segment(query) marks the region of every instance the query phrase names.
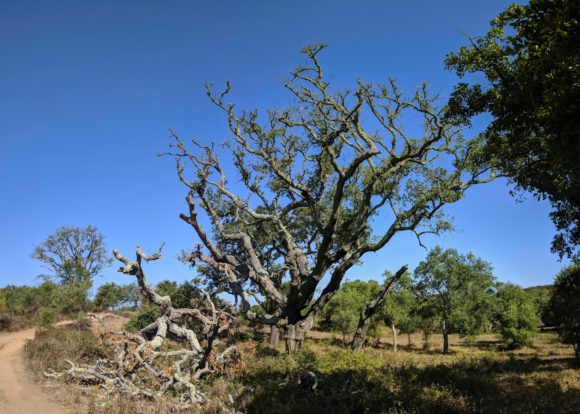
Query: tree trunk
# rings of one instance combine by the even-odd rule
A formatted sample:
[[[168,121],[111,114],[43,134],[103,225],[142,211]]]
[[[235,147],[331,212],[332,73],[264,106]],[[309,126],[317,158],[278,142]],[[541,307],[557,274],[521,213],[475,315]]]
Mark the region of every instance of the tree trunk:
[[[309,328],[304,327],[299,324],[295,324],[291,325],[287,325],[285,329],[285,346],[286,352],[290,354],[298,352],[302,347],[305,335]]]
[[[363,348],[368,330],[371,321],[371,317],[380,309],[394,284],[404,273],[407,269],[406,265],[398,270],[393,277],[388,280],[384,285],[381,291],[377,297],[366,303],[361,313],[356,331],[353,337],[353,341],[351,347],[353,351],[358,352]]]
[[[423,332],[424,337],[424,341],[423,348],[425,350],[429,350],[430,345],[429,341],[430,337],[430,333],[425,330]]]
[[[408,348],[411,349],[411,333],[407,333],[408,341]]]
[[[364,346],[369,325],[370,325],[370,318],[366,318],[360,317],[359,324],[355,333],[353,339],[351,346],[352,350],[356,352],[360,352]],[[364,315],[364,310],[363,313]]]
[[[443,334],[443,352],[444,354],[448,354],[449,352],[449,336],[447,331],[446,330]]]
[[[279,328],[275,325],[271,325],[270,337],[269,342],[269,346],[272,348],[277,349],[279,340]]]
[[[393,337],[393,351],[396,352],[397,352],[398,344],[397,332],[396,328],[394,324],[391,324],[391,326]]]

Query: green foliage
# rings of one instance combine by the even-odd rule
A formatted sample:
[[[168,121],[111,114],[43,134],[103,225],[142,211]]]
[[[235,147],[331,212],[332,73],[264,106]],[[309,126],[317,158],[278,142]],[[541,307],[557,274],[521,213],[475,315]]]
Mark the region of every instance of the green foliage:
[[[437,319],[441,322],[438,331],[445,335],[451,333],[456,333],[466,336],[475,336],[482,331],[491,318],[493,286],[495,281],[490,264],[476,257],[471,253],[463,255],[451,248],[443,251],[439,246],[428,252],[427,258],[418,265],[414,272],[415,288],[422,301],[420,313],[425,321],[431,324]]]
[[[325,324],[333,330],[342,333],[343,341],[346,341],[346,337],[353,334],[355,330],[362,311],[366,303],[379,292],[380,288],[379,284],[375,281],[364,281],[357,280],[353,281],[347,281],[332,298],[323,310],[321,315]],[[376,318],[373,326],[371,326],[371,330],[376,327]]]
[[[43,328],[47,328],[51,326],[55,321],[55,310],[51,308],[44,308],[40,310],[39,316],[38,325]]]
[[[134,291],[136,285],[132,284],[121,286],[113,282],[111,283],[107,283],[100,286],[96,294],[94,301],[94,306],[98,309],[115,309],[129,302],[135,302]]]
[[[504,341],[511,347],[515,348],[530,344],[533,337],[537,334],[539,321],[534,302],[534,298],[523,290],[521,287],[511,284],[502,284],[498,289],[495,304],[495,318],[499,326],[499,331]]]
[[[491,159],[514,181],[518,188],[532,192],[539,198],[548,198],[553,206],[552,219],[558,231],[552,245],[554,251],[572,256],[580,242],[580,146],[580,29],[580,0],[532,0],[526,5],[513,4],[491,21],[490,31],[481,38],[471,39],[471,45],[447,56],[446,65],[461,77],[468,73],[482,74],[486,83],[460,83],[456,87],[447,109],[447,119],[468,124],[473,116],[484,113],[492,114],[492,121],[482,135],[487,149],[482,155],[484,159]]]
[[[38,320],[41,309],[55,309],[58,301],[60,287],[52,282],[45,282],[40,285],[35,287],[10,285],[0,289],[0,330],[14,330],[33,325]]]
[[[573,384],[577,376],[562,363],[549,357],[540,360],[526,355],[520,359],[507,358],[506,353],[470,352],[469,356],[462,353],[446,357],[429,354],[389,353],[368,348],[358,353],[335,347],[303,349],[296,355],[261,356],[248,361],[248,370],[239,375],[238,379],[247,389],[238,400],[240,412],[285,414],[289,413],[390,413],[404,414],[435,413],[443,414],[492,413],[577,413],[578,395]],[[560,379],[565,371],[567,377]]]
[[[550,312],[556,323],[561,340],[565,343],[570,344],[574,347],[577,362],[580,363],[580,262],[576,262],[564,269],[557,275],[554,285],[553,293],[549,303]]]
[[[172,300],[172,303],[175,308],[184,308],[191,307],[192,300],[197,301],[201,299],[201,293],[197,287],[188,281],[179,284],[175,281],[165,280],[158,283],[155,287],[155,291],[162,296],[170,296]]]
[[[39,323],[48,324],[59,316],[70,317],[75,317],[89,310],[91,306],[88,296],[90,285],[90,281],[79,282],[67,285],[57,284],[53,282],[47,281],[37,286],[16,286],[10,285],[0,289],[0,330],[16,330]]]
[[[124,285],[125,292],[126,302],[134,308],[137,308],[142,301],[142,295],[140,289],[136,283],[131,283]]]
[[[53,272],[45,277],[59,280],[63,284],[73,284],[79,282],[89,282],[100,273],[102,269],[110,264],[112,259],[107,257],[104,241],[104,236],[92,225],[85,228],[73,227],[60,227],[44,241],[34,249],[32,257],[42,262]]]
[[[413,291],[412,280],[409,274],[405,273],[395,284],[392,290],[387,296],[381,312],[381,317],[387,325],[393,325],[397,327],[404,333],[410,333],[416,330],[415,323],[413,320],[413,310],[416,306],[416,298]],[[386,271],[385,276],[390,276]]]
[[[549,306],[549,302],[553,292],[553,285],[543,285],[541,286],[536,286],[525,288],[523,289],[529,294],[534,297],[534,299],[537,311],[543,325],[546,326],[553,326],[557,323],[554,319]]]
[[[160,312],[158,307],[154,305],[146,305],[140,309],[134,314],[130,318],[125,325],[125,327],[127,330],[135,332],[140,330],[152,323],[159,317]]]
[[[64,285],[59,288],[57,292],[57,296],[55,300],[55,305],[61,314],[70,317],[74,317],[90,310],[92,305],[88,297],[90,288],[92,283],[89,279],[84,281],[80,281]]]

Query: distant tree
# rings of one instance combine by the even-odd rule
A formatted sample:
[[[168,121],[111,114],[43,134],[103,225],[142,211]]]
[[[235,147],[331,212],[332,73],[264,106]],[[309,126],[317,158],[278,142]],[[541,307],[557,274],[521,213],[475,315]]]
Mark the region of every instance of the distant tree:
[[[130,283],[123,286],[127,300],[127,302],[131,304],[135,308],[137,308],[142,301],[142,296],[139,287],[134,283]]]
[[[103,269],[111,263],[112,259],[107,257],[103,235],[92,225],[85,228],[73,227],[60,227],[44,241],[34,249],[32,257],[44,263],[52,272],[48,277],[58,280],[63,284],[71,284],[79,282],[91,282]]]
[[[381,314],[381,316],[386,325],[391,327],[393,338],[393,349],[396,353],[398,345],[398,336],[397,329],[404,333],[413,333],[416,329],[416,321],[414,321],[413,309],[416,305],[416,299],[413,291],[412,280],[409,274],[406,271],[399,280],[395,284],[392,291],[386,298]]]
[[[495,305],[495,318],[499,326],[499,331],[504,341],[511,347],[515,348],[530,344],[532,339],[538,331],[539,321],[533,297],[524,291],[521,287],[507,283],[499,286],[496,296]]]
[[[175,158],[178,177],[187,189],[187,212],[180,217],[194,229],[201,244],[186,255],[189,262],[213,268],[223,288],[241,300],[246,317],[261,324],[275,325],[284,332],[288,352],[297,351],[320,313],[338,290],[347,272],[365,256],[381,250],[400,232],[413,232],[419,237],[426,233],[441,233],[451,226],[442,214],[445,205],[459,201],[471,186],[495,179],[495,172],[480,156],[480,141],[462,137],[456,123],[446,121],[444,112],[429,95],[425,84],[409,97],[404,97],[393,80],[377,86],[360,80],[351,89],[337,90],[324,74],[318,55],[326,46],[318,44],[302,49],[309,61],[292,71],[285,85],[294,103],[286,108],[267,111],[263,116],[252,110],[240,111],[229,101],[230,84],[220,93],[208,87],[209,98],[225,114],[231,135],[226,144],[234,168],[225,169],[213,144],[207,145],[195,140],[189,145],[174,134],[175,142],[169,153]],[[252,300],[275,303],[274,312],[264,315],[251,313]],[[417,117],[422,131],[405,132],[405,120]],[[289,282],[290,288],[286,294],[280,287],[280,281]],[[270,268],[271,263],[283,264]]]
[[[552,250],[562,255],[572,256],[580,243],[580,140],[580,24],[580,0],[532,0],[526,5],[513,4],[491,21],[491,29],[486,35],[470,40],[470,45],[448,55],[446,65],[462,78],[467,72],[485,76],[485,82],[460,83],[456,86],[447,111],[447,118],[469,123],[471,118],[482,113],[491,114],[491,122],[482,135],[486,144],[485,158],[493,160],[513,181],[519,189],[530,191],[539,199],[549,198],[553,208],[551,217],[558,231],[552,245]]]
[[[425,306],[440,320],[440,331],[444,338],[443,353],[449,353],[449,334],[456,333],[469,337],[480,333],[491,316],[491,304],[494,282],[491,265],[470,253],[463,255],[451,248],[443,251],[440,247],[436,247],[428,253],[426,260],[419,263],[414,273],[415,283],[415,288],[422,300],[426,302]]]
[[[564,269],[557,275],[554,285],[553,293],[549,303],[550,312],[553,317],[557,327],[559,335],[562,341],[573,346],[575,353],[576,362],[580,365],[580,262],[576,262]]]
[[[117,308],[125,303],[129,301],[128,290],[124,287],[113,282],[101,285],[97,291],[94,301],[94,306],[100,309],[109,309],[111,310]]]
[[[430,350],[430,339],[433,334],[441,332],[442,320],[437,304],[434,300],[419,298],[418,303],[413,314],[415,323],[417,323],[418,330],[423,334],[423,350]]]
[[[415,294],[406,304],[408,308],[406,317],[400,320],[397,326],[400,333],[407,335],[407,345],[410,350],[412,344],[411,335],[421,330],[421,316],[418,311],[419,307],[419,301]]]
[[[345,282],[334,296],[322,313],[323,316],[332,329],[341,333],[343,342],[346,344],[348,336],[353,334],[357,326],[362,311],[367,301],[377,294],[380,288],[377,282],[373,280],[367,281],[356,280]],[[376,318],[372,321],[376,322]]]

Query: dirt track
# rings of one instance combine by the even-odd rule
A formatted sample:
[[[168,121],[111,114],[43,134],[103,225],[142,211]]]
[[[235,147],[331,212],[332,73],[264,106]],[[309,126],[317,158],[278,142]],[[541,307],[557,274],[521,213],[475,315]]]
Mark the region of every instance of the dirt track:
[[[32,339],[35,334],[35,328],[15,332],[0,334],[0,413],[5,414],[62,414],[68,412],[63,408],[59,407],[48,400],[47,396],[40,391],[28,378],[24,369],[22,361],[22,349],[27,340]]]
[[[0,334],[0,414],[65,414],[71,412],[66,409],[50,401],[47,395],[40,390],[28,377],[25,371],[22,360],[22,350],[27,340],[34,338],[36,328]],[[101,323],[89,318],[93,331],[98,332],[120,330],[127,319],[110,313],[96,314]],[[67,325],[72,321],[61,321],[55,325]]]

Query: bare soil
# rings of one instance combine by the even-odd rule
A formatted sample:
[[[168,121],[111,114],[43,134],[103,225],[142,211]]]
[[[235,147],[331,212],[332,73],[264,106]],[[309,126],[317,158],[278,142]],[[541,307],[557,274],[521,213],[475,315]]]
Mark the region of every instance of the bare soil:
[[[64,409],[51,402],[46,394],[39,389],[27,376],[22,361],[22,349],[27,340],[33,339],[35,334],[35,327],[20,331],[0,334],[0,413],[5,414],[61,414],[69,412]]]
[[[47,393],[29,378],[23,365],[22,356],[23,347],[27,341],[33,339],[37,328],[31,328],[25,330],[0,334],[0,414],[66,414],[70,411],[51,401]],[[110,313],[105,313],[96,318],[89,319],[92,329],[97,332],[121,330],[126,319]],[[63,325],[71,323],[71,321],[62,321],[56,325]]]

